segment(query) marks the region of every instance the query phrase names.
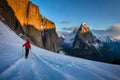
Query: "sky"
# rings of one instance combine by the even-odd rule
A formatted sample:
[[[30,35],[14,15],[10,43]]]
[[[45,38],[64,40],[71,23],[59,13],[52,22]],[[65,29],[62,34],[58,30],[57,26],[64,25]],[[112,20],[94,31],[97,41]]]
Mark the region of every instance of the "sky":
[[[47,18],[55,23],[56,27],[57,30],[61,30],[66,27],[73,27],[80,26],[82,22],[85,22],[90,28],[91,29],[104,30],[110,27],[115,24],[120,24],[120,0],[29,0],[32,2],[38,6],[39,6],[40,12],[42,15],[43,16]]]

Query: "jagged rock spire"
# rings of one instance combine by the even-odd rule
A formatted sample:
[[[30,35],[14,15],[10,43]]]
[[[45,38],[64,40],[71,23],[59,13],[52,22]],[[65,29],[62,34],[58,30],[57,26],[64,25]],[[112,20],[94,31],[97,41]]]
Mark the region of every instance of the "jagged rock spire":
[[[85,41],[85,42],[90,44],[93,43],[94,43],[94,41],[92,33],[89,28],[87,24],[84,22],[83,22],[80,27],[78,31],[79,31],[79,34],[83,41]]]
[[[90,32],[90,30],[88,26],[85,22],[83,22],[80,27],[79,29],[80,33],[83,33]]]

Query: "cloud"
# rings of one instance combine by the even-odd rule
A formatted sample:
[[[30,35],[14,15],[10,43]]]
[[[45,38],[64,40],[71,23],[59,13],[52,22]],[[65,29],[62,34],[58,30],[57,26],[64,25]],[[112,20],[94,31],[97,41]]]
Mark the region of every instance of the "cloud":
[[[120,24],[114,24],[114,25],[110,27],[105,31],[109,32],[109,34],[117,39],[120,39]]]
[[[69,24],[73,21],[66,20],[64,20],[59,23],[61,24]]]
[[[72,31],[76,29],[80,29],[79,28],[78,26],[72,26],[70,27],[64,27],[63,30],[67,30]]]
[[[119,39],[120,41],[120,24],[115,24],[113,25],[107,29],[105,30],[97,30],[93,31],[95,35],[96,34],[100,36],[111,36],[115,38],[115,39]]]
[[[120,24],[114,24],[114,25],[108,28],[107,31],[110,31],[115,33],[120,34]]]

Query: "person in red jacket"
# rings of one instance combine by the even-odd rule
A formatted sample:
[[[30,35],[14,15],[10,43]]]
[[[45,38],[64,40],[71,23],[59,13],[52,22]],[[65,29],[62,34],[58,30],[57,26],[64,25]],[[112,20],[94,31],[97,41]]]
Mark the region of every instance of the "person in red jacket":
[[[30,48],[31,50],[30,40],[28,38],[27,42],[22,46],[25,47],[26,51],[25,56],[26,60],[28,58],[29,50]]]

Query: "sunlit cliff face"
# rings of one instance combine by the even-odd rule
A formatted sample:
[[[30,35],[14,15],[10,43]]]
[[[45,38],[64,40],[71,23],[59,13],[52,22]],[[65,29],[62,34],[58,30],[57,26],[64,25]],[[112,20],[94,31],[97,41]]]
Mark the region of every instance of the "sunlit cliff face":
[[[27,16],[26,12],[27,14],[28,1],[29,0],[18,0],[20,1],[16,0],[7,0],[7,1],[9,5],[13,10],[15,13],[15,14],[22,26],[25,26],[23,25],[27,23]]]
[[[55,24],[46,18],[45,18],[43,22],[42,20],[42,15],[40,14],[38,6],[35,5],[27,0],[18,0],[20,1],[16,0],[7,0],[7,1],[9,5],[13,10],[15,13],[15,14],[23,28],[27,25],[31,25],[32,26],[38,30],[45,29],[50,29],[55,28]]]
[[[90,30],[86,23],[82,23],[81,26],[80,34],[81,32],[81,34],[84,33],[90,32]]]
[[[84,42],[85,41],[87,43],[91,43],[89,44],[94,43],[94,41],[92,33],[89,28],[87,24],[86,23],[82,23],[79,29],[80,36]]]
[[[45,19],[45,27],[46,29],[50,29],[55,28],[55,24],[46,18]]]

